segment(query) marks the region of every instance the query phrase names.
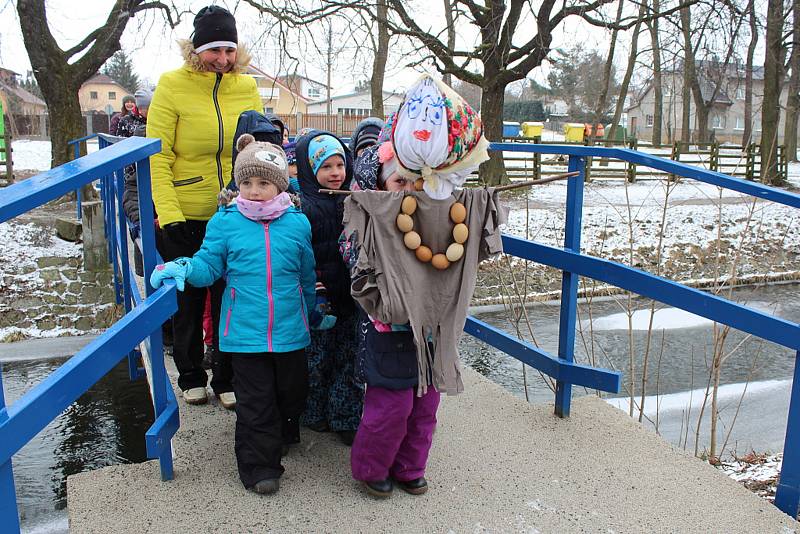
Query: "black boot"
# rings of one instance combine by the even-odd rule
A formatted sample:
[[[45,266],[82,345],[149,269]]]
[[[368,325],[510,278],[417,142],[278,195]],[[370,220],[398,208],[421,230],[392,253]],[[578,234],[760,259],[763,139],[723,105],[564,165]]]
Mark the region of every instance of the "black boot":
[[[390,497],[392,493],[393,486],[390,479],[384,479],[386,480],[374,481],[365,481],[364,484],[366,491],[372,496],[383,499]]]
[[[356,431],[350,430],[345,430],[341,431],[337,431],[337,436],[338,434],[340,440],[347,446],[352,446],[356,433]]]
[[[423,477],[421,477],[416,479],[408,481],[396,481],[397,485],[403,490],[410,494],[415,495],[420,495],[426,493],[428,489],[428,485],[426,479]]]
[[[266,479],[258,482],[253,486],[249,489],[254,492],[260,494],[272,494],[276,493],[279,489],[279,479]]]

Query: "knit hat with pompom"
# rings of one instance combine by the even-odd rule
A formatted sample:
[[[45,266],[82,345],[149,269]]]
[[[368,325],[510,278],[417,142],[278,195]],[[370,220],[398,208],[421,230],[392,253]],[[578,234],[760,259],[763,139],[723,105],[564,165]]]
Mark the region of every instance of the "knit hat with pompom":
[[[276,186],[279,193],[287,190],[289,185],[288,180],[288,167],[285,154],[281,147],[267,142],[257,142],[251,134],[242,134],[237,141],[237,148],[239,152],[235,163],[234,174],[235,182],[238,188],[245,178],[263,177]]]

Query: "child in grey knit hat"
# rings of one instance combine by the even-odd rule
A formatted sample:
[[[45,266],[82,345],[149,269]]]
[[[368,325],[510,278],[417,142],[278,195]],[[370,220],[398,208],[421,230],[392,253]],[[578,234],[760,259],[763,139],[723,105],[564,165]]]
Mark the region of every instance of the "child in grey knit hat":
[[[308,375],[305,347],[310,344],[309,329],[329,329],[337,318],[316,313],[315,276],[310,224],[304,214],[293,206],[288,194],[288,165],[282,149],[269,143],[255,141],[252,135],[244,134],[237,141],[238,154],[233,175],[240,193],[232,203],[221,208],[210,220],[200,249],[192,258],[180,258],[156,267],[150,278],[153,287],[159,287],[165,279],[174,279],[178,289],[183,290],[186,283],[196,287],[210,286],[224,274],[226,282],[219,328],[220,350],[232,354],[234,392],[220,394],[220,402],[236,402],[235,451],[239,475],[244,487],[258,494],[274,494],[279,488],[279,479],[284,471],[281,460],[291,444],[300,442],[299,420],[305,405],[308,388]],[[227,401],[222,395],[235,395]]]

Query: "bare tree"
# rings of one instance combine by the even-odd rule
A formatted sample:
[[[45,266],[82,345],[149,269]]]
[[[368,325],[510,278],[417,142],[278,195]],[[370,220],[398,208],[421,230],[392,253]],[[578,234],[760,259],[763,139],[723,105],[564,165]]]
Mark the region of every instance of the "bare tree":
[[[451,50],[455,50],[456,32],[454,22],[454,3],[450,0],[443,0],[444,6],[445,18],[447,26],[446,30],[447,32],[447,47]],[[452,86],[452,75],[448,73],[443,74],[443,82],[449,86]]]
[[[744,129],[742,141],[744,147],[752,141],[753,121],[753,74],[754,58],[759,36],[757,21],[757,16],[755,10],[755,0],[749,0],[747,9],[749,26],[750,40],[748,45],[745,69],[745,92],[744,115]]]
[[[692,87],[695,81],[696,74],[694,54],[694,50],[691,38],[691,11],[688,7],[680,11],[681,32],[683,37],[683,51],[684,55],[683,68],[682,98],[681,141],[688,144],[691,140],[691,132],[692,128],[691,121]]]
[[[45,0],[18,0],[17,6],[23,38],[33,71],[48,108],[51,127],[52,155],[52,165],[57,166],[69,161],[71,157],[68,140],[83,136],[85,131],[77,92],[82,84],[97,73],[99,69],[120,47],[120,39],[129,20],[136,14],[148,9],[160,9],[172,28],[179,22],[180,13],[175,20],[171,11],[164,3],[141,0],[116,0],[104,24],[88,33],[79,43],[67,50],[62,50],[51,33],[47,18]],[[86,193],[94,196],[94,190],[87,189]]]
[[[652,13],[656,16],[647,22],[648,29],[650,33],[651,39],[653,66],[652,67],[653,77],[652,81],[654,94],[653,128],[651,141],[653,145],[660,145],[662,141],[663,105],[663,92],[662,79],[661,56],[661,50],[659,38],[659,24],[660,0],[652,0]]]
[[[594,112],[593,128],[589,136],[589,143],[592,144],[600,125],[602,116],[606,109],[609,86],[612,82],[613,62],[617,43],[618,29],[616,25],[612,30],[609,47],[609,51],[606,60],[603,71],[602,87],[601,92],[597,100]],[[624,0],[619,0],[617,8],[615,23],[618,25],[622,18],[624,4]]]
[[[685,54],[692,57],[693,72],[691,78],[691,91],[695,106],[697,125],[697,139],[701,142],[709,142],[711,132],[709,121],[712,111],[721,101],[726,101],[729,81],[733,69],[731,67],[743,18],[734,5],[727,3],[722,11],[705,12],[698,32],[692,33],[691,37],[697,44],[695,49],[690,44]],[[701,63],[697,61],[697,53],[701,46],[704,57]],[[724,58],[720,61],[719,56],[720,46],[724,51]],[[720,43],[708,43],[713,39],[723,41]]]
[[[638,54],[638,40],[642,22],[641,23],[646,11],[647,2],[641,2],[639,12],[639,20],[634,27],[632,36],[627,66],[620,86],[619,95],[615,108],[614,114],[607,137],[609,139],[614,139],[616,130],[620,121],[633,72]]]
[[[374,46],[375,51],[373,65],[371,83],[371,101],[372,115],[376,117],[383,118],[385,114],[383,104],[383,88],[386,65],[388,57],[389,39],[389,31],[386,22],[388,14],[388,8],[385,0],[377,0],[376,16],[376,21],[378,32],[378,39]]]
[[[764,84],[762,105],[761,168],[761,179],[763,183],[776,184],[780,181],[777,162],[777,135],[779,123],[780,101],[781,88],[784,76],[784,64],[786,51],[784,46],[783,31],[785,20],[783,0],[768,0],[766,31],[765,39],[766,45],[764,67]]]
[[[800,2],[792,1],[792,24],[791,53],[789,62],[790,74],[786,112],[784,142],[787,158],[791,161],[797,161],[797,140],[798,118],[800,111]]]
[[[370,81],[371,113],[378,117],[384,117],[383,100],[383,87],[386,67],[389,57],[389,47],[391,36],[388,23],[388,6],[386,0],[371,0],[358,3],[334,0],[321,0],[313,4],[296,0],[245,0],[245,2],[273,19],[281,34],[285,34],[291,29],[308,38],[318,53],[326,56],[329,71],[330,67],[344,50],[344,46],[335,49],[331,38],[326,46],[322,47],[316,44],[319,27],[331,28],[333,19],[338,21],[344,26],[336,30],[337,35],[345,35],[356,49],[354,58],[364,53],[373,55]],[[331,82],[330,78],[327,84],[330,88]]]
[[[485,133],[489,139],[502,139],[502,121],[505,90],[509,83],[523,79],[547,57],[555,30],[569,17],[584,16],[597,10],[613,0],[599,0],[581,1],[556,7],[556,1],[548,0],[538,5],[537,11],[531,3],[521,0],[511,0],[507,2],[487,2],[480,4],[472,0],[455,0],[454,4],[463,8],[464,16],[479,32],[479,43],[471,50],[452,49],[440,39],[439,34],[423,28],[419,21],[424,18],[411,12],[403,1],[389,0],[390,6],[401,22],[391,28],[394,33],[408,36],[420,43],[427,53],[427,57],[442,75],[451,74],[461,80],[480,86],[482,90],[481,112]],[[481,166],[481,176],[483,181],[492,185],[508,181],[501,152],[492,152],[489,160]],[[525,42],[513,43],[514,35],[527,37]],[[526,22],[524,32],[520,23],[530,14],[534,20]],[[527,30],[536,27],[536,32],[532,36]],[[430,27],[426,19],[424,27]]]

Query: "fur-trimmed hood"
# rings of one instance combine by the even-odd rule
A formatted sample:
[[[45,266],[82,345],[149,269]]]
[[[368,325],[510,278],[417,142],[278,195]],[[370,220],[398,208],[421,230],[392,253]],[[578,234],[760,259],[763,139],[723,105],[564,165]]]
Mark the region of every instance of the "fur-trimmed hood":
[[[195,51],[194,45],[190,39],[179,39],[177,42],[186,65],[196,72],[204,72],[199,56]],[[236,62],[230,72],[236,74],[244,74],[251,61],[251,54],[244,44],[238,42]]]

